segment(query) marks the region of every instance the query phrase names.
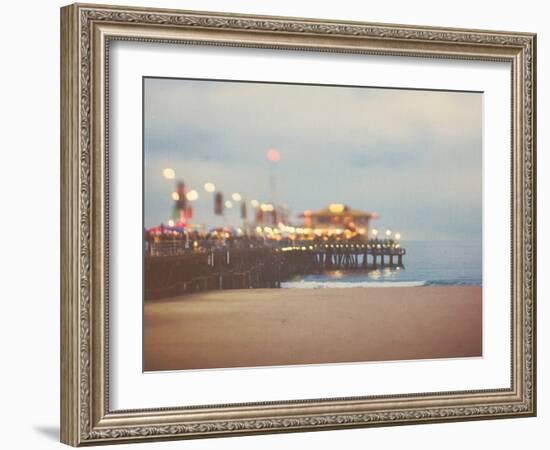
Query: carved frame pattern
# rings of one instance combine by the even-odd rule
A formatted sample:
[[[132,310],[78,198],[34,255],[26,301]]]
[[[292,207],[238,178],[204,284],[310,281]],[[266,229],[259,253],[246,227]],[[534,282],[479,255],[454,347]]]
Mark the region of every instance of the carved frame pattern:
[[[323,20],[300,19],[84,5],[72,5],[62,9],[62,204],[62,234],[67,241],[62,247],[62,441],[72,445],[94,444],[165,438],[181,438],[395,424],[528,416],[534,415],[536,410],[535,323],[536,229],[535,192],[535,66],[536,36],[531,34],[357,23],[340,23]],[[512,301],[513,325],[512,389],[464,393],[415,394],[381,398],[357,398],[367,401],[385,400],[382,406],[357,412],[316,413],[315,403],[330,404],[331,399],[256,404],[266,408],[265,414],[255,412],[248,417],[215,416],[224,406],[207,407],[214,416],[207,420],[184,416],[188,409],[113,412],[108,409],[108,333],[105,329],[108,317],[108,303],[100,291],[108,282],[107,271],[99,281],[96,255],[105,256],[107,243],[100,239],[105,213],[97,210],[108,206],[108,197],[98,201],[98,182],[108,183],[107,174],[98,174],[105,166],[94,162],[96,117],[106,121],[105,115],[96,116],[94,97],[102,86],[97,79],[97,53],[107,61],[109,42],[113,39],[189,43],[282,49],[325,51],[511,61],[513,66],[512,97],[520,103],[513,104],[512,132],[513,184],[513,255],[516,304]],[[156,28],[177,35],[179,30],[201,30],[201,38],[157,36],[147,31]],[[434,406],[391,406],[392,399],[397,403],[408,399],[434,401]],[[113,36],[96,28],[102,24],[122,26]],[[300,413],[284,413],[284,406],[303,406]],[[353,403],[354,399],[333,399],[335,411],[346,401]],[[263,35],[268,35],[267,41],[255,40]],[[220,40],[214,30],[224,31]],[[108,123],[102,137],[108,136]]]

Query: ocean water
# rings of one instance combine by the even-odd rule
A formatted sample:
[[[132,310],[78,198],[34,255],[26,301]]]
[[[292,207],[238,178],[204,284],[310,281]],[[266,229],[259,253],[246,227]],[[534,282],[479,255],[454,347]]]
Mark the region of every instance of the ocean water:
[[[482,285],[482,245],[480,241],[402,241],[402,247],[406,249],[406,254],[403,259],[404,267],[398,268],[381,268],[367,272],[349,271],[332,271],[321,274],[301,276],[283,283],[282,288],[381,287],[403,287],[437,285]]]

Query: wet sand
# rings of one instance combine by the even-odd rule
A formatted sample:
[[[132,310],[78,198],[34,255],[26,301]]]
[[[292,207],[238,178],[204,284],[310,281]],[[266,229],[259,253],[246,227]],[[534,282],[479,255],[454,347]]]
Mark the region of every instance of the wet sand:
[[[480,286],[453,286],[446,287],[289,289],[266,289],[214,291],[169,299],[146,301],[144,309],[144,371],[308,364],[482,356],[482,292]]]

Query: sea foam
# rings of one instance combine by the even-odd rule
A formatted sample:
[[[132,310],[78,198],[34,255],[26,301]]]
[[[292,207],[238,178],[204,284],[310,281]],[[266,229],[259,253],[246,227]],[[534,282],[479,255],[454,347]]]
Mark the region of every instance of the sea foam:
[[[400,287],[415,287],[424,286],[428,283],[425,281],[406,281],[384,282],[370,281],[352,282],[330,281],[295,281],[293,282],[285,282],[281,283],[281,288],[321,289],[319,288],[356,288],[360,287],[373,288]]]

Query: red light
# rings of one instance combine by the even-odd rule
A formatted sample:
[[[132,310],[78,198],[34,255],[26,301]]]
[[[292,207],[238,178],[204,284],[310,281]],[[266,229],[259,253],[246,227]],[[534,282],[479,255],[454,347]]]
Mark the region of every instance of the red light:
[[[272,162],[278,162],[280,159],[280,152],[276,149],[271,149],[267,150],[267,159]]]

